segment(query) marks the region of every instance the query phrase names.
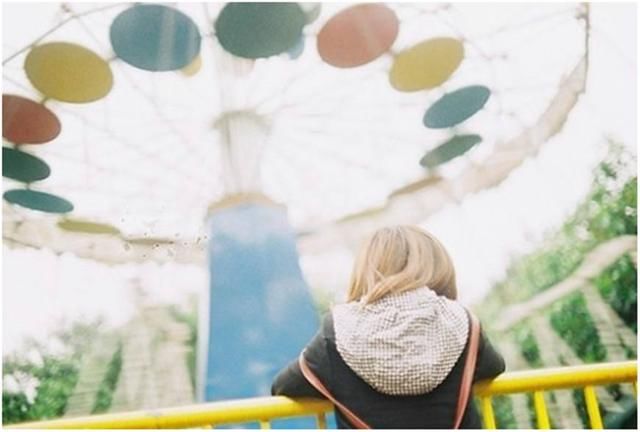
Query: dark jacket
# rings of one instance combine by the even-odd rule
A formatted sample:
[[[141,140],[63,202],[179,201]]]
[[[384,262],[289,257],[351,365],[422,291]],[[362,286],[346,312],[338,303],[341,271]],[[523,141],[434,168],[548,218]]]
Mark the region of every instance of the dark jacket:
[[[394,396],[378,392],[357,375],[345,362],[337,350],[333,319],[330,312],[324,319],[320,330],[305,349],[304,356],[310,368],[336,398],[373,428],[411,429],[415,428],[424,429],[430,428],[449,429],[453,427],[459,388],[461,382],[464,363],[468,350],[467,345],[448,375],[435,389],[425,394],[406,396]],[[300,370],[296,359],[276,376],[271,391],[273,395],[282,395],[292,397],[324,397],[309,384]],[[486,336],[481,332],[474,382],[480,380],[493,377],[505,371],[505,364],[501,355],[494,350]],[[460,427],[470,429],[478,429],[482,427],[479,415],[473,403],[469,403]],[[338,428],[353,428],[342,414],[336,410]]]

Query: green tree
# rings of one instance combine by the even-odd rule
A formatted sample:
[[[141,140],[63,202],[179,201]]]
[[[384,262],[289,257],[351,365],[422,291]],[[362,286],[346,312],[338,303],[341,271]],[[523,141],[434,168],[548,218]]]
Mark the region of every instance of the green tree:
[[[196,369],[197,349],[198,327],[197,302],[197,297],[193,295],[190,299],[190,305],[185,309],[173,305],[169,307],[169,311],[176,320],[187,325],[189,329],[189,338],[187,342],[187,348],[185,360],[188,367],[192,388],[195,394],[196,382]]]
[[[122,344],[118,348],[115,352],[108,366],[107,371],[96,395],[96,400],[91,413],[97,414],[106,412],[111,406],[113,396],[120,374],[122,363]]]
[[[41,420],[59,417],[64,414],[67,402],[77,382],[79,365],[82,355],[102,331],[102,319],[90,321],[77,321],[68,325],[62,324],[49,335],[46,344],[32,339],[25,342],[24,346],[16,352],[3,358],[3,425],[19,422]],[[35,397],[30,400],[27,388],[6,388],[9,380],[19,383],[28,383],[35,387]]]
[[[622,145],[609,141],[607,156],[594,170],[592,187],[585,198],[578,206],[572,215],[558,228],[548,232],[541,246],[536,250],[526,255],[514,259],[509,266],[505,279],[495,285],[483,301],[478,309],[481,315],[490,321],[492,317],[498,316],[501,309],[506,305],[523,301],[565,279],[580,265],[585,255],[598,244],[624,234],[637,235],[637,177],[635,171],[635,159]],[[616,297],[620,306],[618,311],[635,309],[635,289],[629,289],[629,285],[611,282],[617,289],[611,286],[605,288],[606,281],[602,280],[598,285],[603,293]],[[635,278],[635,266],[623,266],[625,273],[616,272],[614,276],[618,281],[629,281]],[[630,326],[636,319],[630,311],[624,319]],[[614,290],[616,294],[609,294]]]
[[[600,243],[622,235],[637,235],[637,179],[635,157],[622,146],[614,142],[609,142],[607,157],[594,169],[592,185],[588,194],[561,226],[548,232],[539,248],[531,253],[515,258],[509,266],[506,277],[496,285],[476,309],[482,319],[490,323],[508,305],[524,301],[569,277],[581,263],[587,253]],[[552,327],[568,344],[584,362],[606,361],[606,351],[601,344],[591,316],[589,315],[583,295],[578,292],[555,303],[549,310]],[[637,332],[637,269],[629,256],[624,256],[604,271],[593,281],[603,297],[630,328]],[[541,367],[540,350],[549,348],[538,346],[534,333],[527,322],[523,322],[510,331],[508,335],[520,348],[522,354],[531,367]],[[498,424],[511,424],[507,409],[496,409]],[[585,418],[583,399],[581,393],[575,397],[581,416]]]

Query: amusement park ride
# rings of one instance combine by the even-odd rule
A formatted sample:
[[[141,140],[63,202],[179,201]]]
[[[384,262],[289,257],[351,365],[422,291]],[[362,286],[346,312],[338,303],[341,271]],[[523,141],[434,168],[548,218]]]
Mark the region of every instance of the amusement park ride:
[[[498,184],[560,131],[585,88],[589,67],[589,4],[546,8],[546,13],[533,18],[525,13],[517,26],[476,24],[474,36],[459,30],[459,23],[470,16],[449,4],[368,4],[344,5],[312,3],[141,4],[61,5],[61,16],[55,27],[2,61],[6,68],[3,110],[4,241],[11,247],[46,248],[112,264],[149,261],[208,264],[210,279],[208,310],[199,329],[198,401],[210,401],[268,394],[271,378],[287,361],[295,357],[317,329],[319,317],[298,262],[298,251],[304,255],[344,246],[352,249],[372,228],[393,223],[418,223],[447,205]],[[535,62],[553,56],[544,85],[536,81]],[[364,186],[377,191],[366,196]],[[134,333],[148,328],[137,324]]]

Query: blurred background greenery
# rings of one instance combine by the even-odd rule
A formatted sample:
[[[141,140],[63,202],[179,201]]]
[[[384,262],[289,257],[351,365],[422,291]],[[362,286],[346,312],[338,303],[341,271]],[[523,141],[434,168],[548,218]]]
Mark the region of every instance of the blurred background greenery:
[[[635,173],[636,159],[615,142],[609,141],[607,157],[594,169],[592,185],[588,194],[561,226],[549,232],[537,249],[526,255],[514,258],[508,269],[506,278],[495,285],[483,301],[474,308],[485,322],[493,322],[510,305],[525,301],[569,278],[583,262],[585,256],[597,246],[621,236],[637,234],[637,178]],[[547,363],[542,359],[551,353],[558,354],[560,364],[587,363],[635,359],[637,351],[635,336],[637,332],[637,275],[635,250],[620,257],[591,281],[601,298],[615,311],[626,327],[634,332],[633,339],[620,340],[619,348],[623,348],[625,359],[611,346],[608,350],[599,334],[616,324],[605,317],[594,317],[587,307],[587,300],[581,289],[567,295],[536,314],[538,318],[549,322],[554,332],[568,345],[575,356],[567,352],[561,353],[555,344],[541,343],[536,336],[542,331],[538,325],[546,321],[523,320],[504,332],[493,331],[492,336],[503,343],[514,343],[525,364],[509,364],[507,369],[536,368],[556,365]],[[616,386],[611,386],[607,390],[614,400],[600,405],[606,420],[614,422],[627,412],[635,417],[635,403]],[[500,397],[495,402],[499,428],[521,427],[514,417],[514,408],[509,397]],[[573,391],[573,398],[583,427],[588,425],[582,391]],[[603,329],[598,329],[595,319],[602,321]],[[532,407],[532,400],[527,398],[527,407]],[[554,405],[553,394],[548,402]],[[535,419],[529,418],[530,424],[535,424]],[[622,428],[622,423],[615,424]]]

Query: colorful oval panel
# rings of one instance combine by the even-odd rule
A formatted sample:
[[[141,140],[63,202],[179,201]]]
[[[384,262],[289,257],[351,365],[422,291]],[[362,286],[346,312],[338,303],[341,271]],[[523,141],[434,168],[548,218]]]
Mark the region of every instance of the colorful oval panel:
[[[107,95],[113,86],[113,75],[107,62],[92,51],[79,45],[63,42],[53,42],[34,47],[27,56],[24,65],[26,73],[33,86],[47,97],[61,101],[75,103],[86,103],[100,99]]]
[[[64,219],[58,222],[58,227],[66,231],[87,234],[109,234],[116,235],[120,233],[119,229],[111,225],[75,219]]]
[[[317,38],[318,51],[322,59],[329,64],[342,68],[348,68],[363,65],[376,59],[389,50],[398,35],[399,25],[398,19],[393,11],[383,4],[361,4],[346,9],[331,18],[320,31]]]
[[[393,87],[400,91],[412,92],[437,87],[446,81],[460,65],[464,55],[464,46],[459,40],[451,38],[436,38],[425,41],[406,50],[397,55],[390,71],[390,82]]]
[[[63,198],[47,193],[24,189],[15,189],[4,192],[3,198],[10,203],[34,210],[50,213],[67,213],[72,211],[74,207],[72,203]]]
[[[201,36],[197,27],[191,18],[176,9],[162,5],[150,4],[139,4],[120,13],[113,21],[110,30],[110,38],[112,46],[117,56],[132,66],[149,71],[169,71],[178,70],[190,64],[200,52]]]
[[[196,75],[200,70],[202,66],[202,59],[200,55],[199,55],[195,57],[195,58],[191,63],[180,70],[182,74],[188,77],[190,77]]]
[[[315,21],[319,16],[321,12],[322,7],[321,3],[313,2],[308,3],[304,2],[303,3],[299,3],[299,5],[305,14],[306,18],[306,23],[309,24]]]
[[[290,59],[294,60],[300,57],[304,51],[305,45],[305,41],[304,34],[293,47],[288,50],[288,56],[289,54]]]
[[[420,160],[420,164],[425,167],[430,169],[449,161],[464,154],[474,146],[482,141],[482,139],[479,135],[473,134],[467,135],[457,135],[453,137],[429,152]]]
[[[42,180],[50,176],[51,171],[49,166],[42,159],[25,152],[7,147],[3,147],[2,152],[2,176],[15,180],[27,183]]]
[[[283,53],[287,51],[295,45],[301,36],[307,18],[300,6],[296,3],[228,3],[221,11],[214,25],[216,36],[219,42],[225,50],[236,56],[251,59],[264,58]]]
[[[454,126],[464,121],[472,116],[484,107],[490,96],[490,91],[487,87],[479,85],[475,85],[462,88],[453,92],[446,94],[435,102],[426,112],[423,119],[425,126],[432,128],[446,128]]]
[[[59,134],[61,130],[61,125],[59,120],[55,114],[43,105],[29,99],[19,96],[6,94],[2,96],[2,129],[3,137],[13,144],[39,144],[48,142],[56,138]]]
[[[140,245],[149,246],[175,244],[175,241],[170,239],[165,238],[147,237],[137,237],[135,238],[130,238],[124,239],[129,243]]]

